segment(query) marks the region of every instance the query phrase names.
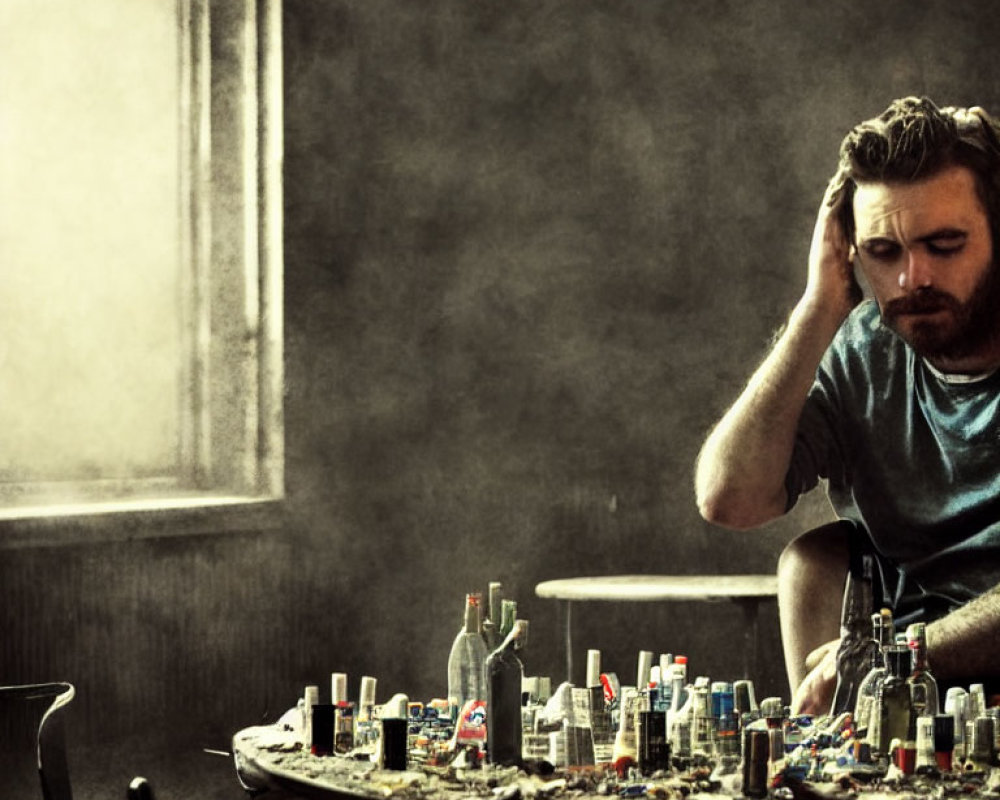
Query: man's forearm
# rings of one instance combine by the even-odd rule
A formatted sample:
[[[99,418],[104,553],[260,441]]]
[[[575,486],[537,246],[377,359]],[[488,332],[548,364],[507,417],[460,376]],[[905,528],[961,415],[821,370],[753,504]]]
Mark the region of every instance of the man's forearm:
[[[997,586],[948,615],[927,626],[928,658],[931,669],[938,678],[948,680],[972,679],[994,674],[1000,664],[1000,586]]]
[[[696,470],[696,492],[699,509],[706,519],[717,524],[740,529],[755,527],[784,513],[786,500],[784,481],[791,457],[797,425],[818,365],[843,318],[842,313],[804,298],[793,311],[786,328],[765,360],[757,370],[740,396],[708,437],[699,455]]]

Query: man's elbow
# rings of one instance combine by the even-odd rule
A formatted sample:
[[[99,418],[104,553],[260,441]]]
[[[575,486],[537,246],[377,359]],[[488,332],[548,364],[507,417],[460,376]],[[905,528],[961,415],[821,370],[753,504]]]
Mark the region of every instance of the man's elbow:
[[[697,493],[697,505],[700,515],[708,522],[721,527],[736,530],[749,530],[760,526],[780,516],[781,510],[778,510],[775,503],[762,503],[760,496],[750,496],[734,491],[706,491]]]

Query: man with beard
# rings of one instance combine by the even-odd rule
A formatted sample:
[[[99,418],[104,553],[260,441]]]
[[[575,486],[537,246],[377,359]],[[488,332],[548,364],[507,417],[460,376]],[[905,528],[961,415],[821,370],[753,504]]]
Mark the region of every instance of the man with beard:
[[[995,242],[1000,239],[1000,142],[997,124],[981,109],[937,108],[930,100],[910,97],[895,101],[880,117],[859,124],[842,142],[839,166],[818,213],[809,256],[807,286],[770,354],[704,443],[695,472],[699,511],[710,522],[736,529],[756,528],[790,510],[798,496],[825,478],[832,506],[844,523],[804,534],[787,546],[779,562],[779,612],[793,709],[806,713],[827,713],[834,689],[842,594],[849,561],[861,548],[875,559],[886,593],[877,599],[893,606],[897,622],[926,621],[930,666],[943,684],[966,685],[1000,675],[1000,273]],[[863,300],[854,267],[867,282],[874,299]]]

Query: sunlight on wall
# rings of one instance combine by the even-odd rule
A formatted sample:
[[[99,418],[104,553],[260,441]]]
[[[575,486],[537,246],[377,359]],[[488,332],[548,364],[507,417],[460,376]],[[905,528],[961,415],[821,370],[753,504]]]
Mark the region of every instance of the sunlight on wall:
[[[181,350],[178,322],[180,243],[178,158],[181,114],[177,70],[179,46],[176,12],[173,2],[6,0],[0,5],[0,467],[0,480],[57,480],[151,476],[174,468],[177,457]]]

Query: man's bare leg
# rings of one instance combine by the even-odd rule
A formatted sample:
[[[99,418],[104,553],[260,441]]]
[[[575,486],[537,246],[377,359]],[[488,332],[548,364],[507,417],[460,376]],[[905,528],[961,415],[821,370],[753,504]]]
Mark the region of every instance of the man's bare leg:
[[[778,567],[778,604],[784,656],[790,691],[793,695],[815,663],[807,664],[807,656],[822,645],[839,639],[842,602],[849,561],[849,541],[850,529],[846,523],[831,523],[802,534],[786,546],[780,557]]]

